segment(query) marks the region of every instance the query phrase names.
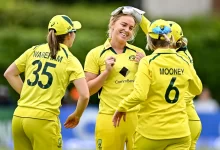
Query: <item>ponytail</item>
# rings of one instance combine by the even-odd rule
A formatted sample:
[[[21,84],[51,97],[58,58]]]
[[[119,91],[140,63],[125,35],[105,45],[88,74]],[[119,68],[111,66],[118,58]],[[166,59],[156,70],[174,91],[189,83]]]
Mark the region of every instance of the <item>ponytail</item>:
[[[147,36],[147,41],[148,45],[147,45],[150,50],[156,50],[157,48],[161,48],[169,46],[170,47],[172,47],[173,42],[173,38],[172,35],[170,39],[166,34],[162,34],[158,37],[160,38],[161,37],[165,38],[163,40],[159,39],[154,39],[149,36],[149,33]]]
[[[55,34],[55,30],[53,29],[51,29],[48,34],[47,38],[48,46],[49,44],[51,58],[55,59],[56,57],[56,55],[59,49],[59,44],[57,38]]]
[[[69,33],[61,35],[57,35],[59,36],[55,35],[55,31],[56,32],[54,29],[50,29],[47,37],[47,41],[49,46],[51,58],[54,59],[56,59],[57,52],[60,50],[60,46],[59,43],[63,43],[65,39],[65,38]]]

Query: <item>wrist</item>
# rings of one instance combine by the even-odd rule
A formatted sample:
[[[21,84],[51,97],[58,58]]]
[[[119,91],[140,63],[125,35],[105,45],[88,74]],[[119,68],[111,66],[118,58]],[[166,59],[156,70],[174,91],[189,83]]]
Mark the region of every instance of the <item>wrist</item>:
[[[82,114],[78,112],[77,111],[76,109],[73,113],[76,118],[80,119]]]
[[[104,77],[105,76],[108,76],[109,75],[111,71],[107,69],[103,72]]]

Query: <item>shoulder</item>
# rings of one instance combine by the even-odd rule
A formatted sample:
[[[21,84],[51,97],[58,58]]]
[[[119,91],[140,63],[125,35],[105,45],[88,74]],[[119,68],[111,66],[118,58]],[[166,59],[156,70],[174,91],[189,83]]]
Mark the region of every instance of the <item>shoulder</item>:
[[[127,43],[126,45],[128,48],[137,52],[141,52],[145,53],[144,50],[138,47]]]
[[[154,63],[160,55],[159,53],[152,53],[152,54],[145,57],[145,59],[150,65],[153,61]]]
[[[73,55],[69,50],[68,53],[68,59],[72,61],[79,61],[77,57]]]
[[[190,58],[184,53],[186,52],[179,52],[175,54],[180,58],[180,60],[183,62],[185,62],[183,63],[188,65],[191,64]]]
[[[193,64],[193,59],[189,51],[188,50],[187,48],[185,51],[178,51],[177,54],[178,55],[180,56],[189,63]]]
[[[104,47],[104,45],[100,45],[92,49],[87,53],[86,57],[87,59],[90,58],[96,58],[96,59],[100,58],[101,55],[106,51]]]
[[[35,50],[39,48],[43,48],[48,47],[49,48],[47,43],[42,44],[36,45],[35,45],[30,48],[30,49]]]
[[[43,45],[47,45],[45,44],[41,44],[39,45],[35,45],[27,49],[23,54],[28,54],[26,55],[31,54],[41,46]]]
[[[90,50],[88,53],[93,53],[97,54],[102,53],[103,50],[105,50],[104,45],[100,45]]]
[[[68,59],[68,61],[67,61],[69,65],[73,66],[71,67],[81,66],[82,66],[82,65],[78,58],[76,57],[71,53],[70,52]]]

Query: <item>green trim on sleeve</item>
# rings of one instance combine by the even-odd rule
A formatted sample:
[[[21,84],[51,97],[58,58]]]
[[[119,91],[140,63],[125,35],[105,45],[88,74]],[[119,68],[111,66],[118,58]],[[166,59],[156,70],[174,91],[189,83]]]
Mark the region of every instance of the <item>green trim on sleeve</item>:
[[[189,63],[181,56],[176,53],[176,55],[181,58],[183,59],[181,60],[184,60],[189,66]]]
[[[149,60],[149,65],[151,62],[151,61],[158,57],[160,54],[159,52],[158,54],[154,56],[154,57]]]
[[[186,52],[185,50],[184,52],[186,56],[187,56],[190,61],[190,63],[193,63],[193,61]]]
[[[66,50],[63,48],[62,48],[67,58],[68,58],[68,54]]]

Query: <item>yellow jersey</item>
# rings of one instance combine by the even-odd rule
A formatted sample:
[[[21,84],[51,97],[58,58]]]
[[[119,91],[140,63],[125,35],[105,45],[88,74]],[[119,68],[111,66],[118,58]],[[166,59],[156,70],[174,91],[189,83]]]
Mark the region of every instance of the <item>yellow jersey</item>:
[[[186,102],[187,106],[186,104],[187,113],[190,121],[191,120],[200,120],[199,116],[198,115],[195,110],[195,107],[193,103],[193,98],[196,96],[192,94],[188,91],[186,91],[184,99],[186,100]],[[181,48],[177,50],[177,53],[181,56],[187,61],[191,64],[193,65],[193,61],[192,57],[187,48]],[[144,15],[142,15],[142,19],[140,25],[141,28],[145,34],[148,34],[148,28],[151,23]]]
[[[99,113],[108,114],[113,114],[115,111],[120,101],[130,94],[133,90],[133,86],[135,74],[137,72],[138,64],[138,63],[134,61],[135,59],[136,52],[141,52],[145,54],[143,50],[130,44],[126,43],[123,53],[119,54],[117,54],[111,46],[110,41],[110,39],[107,39],[105,43],[93,49],[87,54],[85,62],[84,69],[85,72],[89,72],[97,75],[103,72],[106,68],[105,63],[105,59],[110,56],[116,57],[116,61],[111,72],[108,77],[105,81],[104,84],[99,92],[99,97],[100,101],[99,106]],[[127,111],[137,111],[139,107],[137,107]]]
[[[196,112],[195,107],[193,102],[193,98],[196,96],[192,94],[188,91],[186,91],[184,98],[186,102],[186,108],[189,119],[190,120],[200,120],[200,119],[197,113]],[[177,53],[190,63],[192,66],[193,64],[193,59],[186,46],[185,48],[181,48],[177,50]]]
[[[13,115],[24,117],[28,117],[44,119],[53,120],[60,114],[59,107],[61,107],[61,100],[65,93],[67,87],[70,82],[77,79],[85,77],[84,72],[82,66],[76,57],[73,56],[66,45],[60,43],[60,49],[57,53],[56,59],[52,59],[50,56],[50,50],[48,44],[41,44],[43,45],[34,46],[23,53],[19,58],[15,60],[15,64],[20,72],[25,72],[25,78],[21,93],[18,102],[18,106],[15,111]]]
[[[142,59],[140,62],[136,76],[134,86],[134,91],[119,104],[118,110],[124,112],[125,112],[140,103],[140,110],[138,114],[138,125],[136,130],[142,135],[147,138],[152,139],[164,139],[179,138],[191,135],[188,123],[188,118],[186,110],[186,103],[184,99],[184,94],[188,89],[192,94],[197,95],[201,93],[202,89],[202,84],[193,67],[188,62],[178,55],[175,49],[156,49],[153,54]]]
[[[150,26],[151,22],[143,15],[142,14],[142,19],[140,23],[140,26],[143,32],[147,35],[148,33],[148,27]]]

